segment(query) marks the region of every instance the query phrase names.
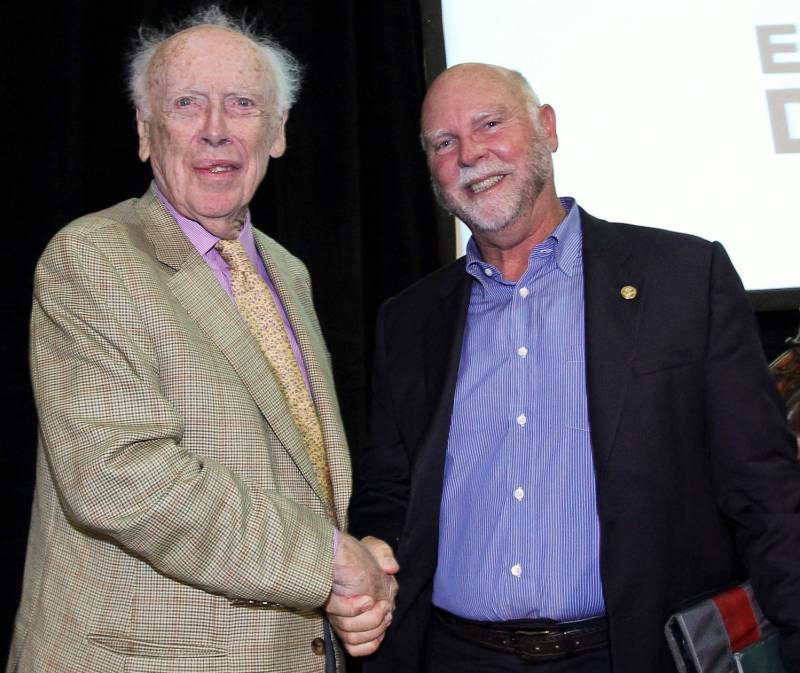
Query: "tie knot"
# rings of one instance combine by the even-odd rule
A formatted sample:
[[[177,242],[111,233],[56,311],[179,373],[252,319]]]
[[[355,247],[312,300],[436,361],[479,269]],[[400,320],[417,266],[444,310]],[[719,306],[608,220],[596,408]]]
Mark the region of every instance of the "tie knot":
[[[242,243],[238,240],[234,240],[220,239],[214,247],[231,268],[241,270],[252,268],[252,263]]]

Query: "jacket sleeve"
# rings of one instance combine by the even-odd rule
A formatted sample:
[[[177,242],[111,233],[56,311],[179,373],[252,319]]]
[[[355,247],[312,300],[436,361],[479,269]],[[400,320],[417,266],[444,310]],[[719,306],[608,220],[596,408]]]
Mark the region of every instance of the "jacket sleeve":
[[[710,284],[710,323],[706,364],[707,444],[710,448],[712,472],[717,500],[721,510],[735,525],[737,546],[748,569],[754,589],[766,615],[784,630],[784,651],[789,671],[800,671],[800,465],[795,460],[796,444],[786,425],[784,404],[766,367],[751,309],[740,281],[722,246],[717,243],[713,248]]]
[[[61,232],[48,246],[37,268],[32,319],[31,366],[44,452],[63,509],[71,524],[90,535],[110,539],[169,577],[207,591],[237,598],[308,609],[322,605],[332,586],[333,528],[326,520],[278,491],[265,487],[217,461],[190,453],[181,445],[185,430],[182,414],[171,401],[159,373],[166,367],[181,369],[182,362],[158,362],[144,343],[138,291],[126,286],[113,261],[82,229],[71,227]],[[176,379],[191,387],[191,370]],[[159,338],[170,338],[168,331]]]

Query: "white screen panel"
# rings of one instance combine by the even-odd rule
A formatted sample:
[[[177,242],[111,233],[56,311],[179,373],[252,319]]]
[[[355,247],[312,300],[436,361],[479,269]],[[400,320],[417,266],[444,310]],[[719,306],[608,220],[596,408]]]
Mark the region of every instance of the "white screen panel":
[[[634,0],[564,0],[558,3],[533,0],[442,0],[447,65],[470,61],[484,61],[518,69],[528,78],[542,100],[556,109],[560,147],[554,158],[558,194],[575,196],[583,207],[599,217],[682,231],[721,241],[728,250],[748,289],[800,288],[800,266],[795,262],[800,245],[800,15],[797,0],[674,0],[668,4]]]

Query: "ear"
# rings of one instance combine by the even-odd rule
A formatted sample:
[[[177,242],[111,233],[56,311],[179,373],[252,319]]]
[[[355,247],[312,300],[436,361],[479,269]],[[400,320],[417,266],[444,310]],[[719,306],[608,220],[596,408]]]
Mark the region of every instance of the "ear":
[[[144,119],[144,115],[138,107],[136,110],[136,119],[137,131],[139,142],[138,156],[142,162],[146,162],[150,156],[150,122]]]
[[[275,133],[269,152],[270,157],[277,158],[283,155],[286,149],[285,125],[288,118],[288,111],[282,114],[281,119]]]
[[[556,124],[556,118],[554,109],[548,104],[542,104],[539,109],[539,119],[541,127],[548,141],[548,146],[551,152],[555,152],[558,148],[558,140]]]

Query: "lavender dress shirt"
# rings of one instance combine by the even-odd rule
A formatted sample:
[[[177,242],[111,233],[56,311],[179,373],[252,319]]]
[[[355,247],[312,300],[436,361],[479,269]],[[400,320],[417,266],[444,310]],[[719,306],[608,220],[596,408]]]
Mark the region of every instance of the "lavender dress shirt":
[[[221,239],[208,231],[200,224],[181,215],[164,196],[154,181],[152,187],[158,199],[176,221],[190,242],[207,263],[231,299],[235,302],[230,280],[230,273],[228,265],[214,246]],[[250,215],[248,210],[239,238],[248,256],[271,292],[284,324],[293,352],[301,370],[306,386],[310,388],[305,364],[294,332],[284,308],[271,280],[255,244]]]

